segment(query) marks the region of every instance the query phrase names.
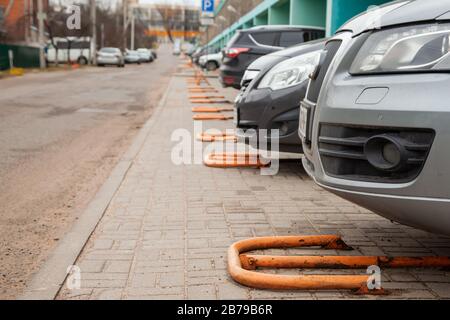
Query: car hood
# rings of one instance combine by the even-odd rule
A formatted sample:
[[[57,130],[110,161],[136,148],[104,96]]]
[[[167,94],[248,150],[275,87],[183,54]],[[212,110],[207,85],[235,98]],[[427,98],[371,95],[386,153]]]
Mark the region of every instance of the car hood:
[[[400,0],[373,8],[353,18],[339,29],[336,33],[347,31],[352,32],[356,36],[367,31],[392,26],[418,22],[423,22],[437,20],[450,20],[450,0]]]
[[[313,41],[295,46],[282,50],[263,56],[254,61],[247,69],[250,70],[264,70],[272,67],[276,64],[286,59],[295,57],[304,53],[308,52],[323,49],[326,39],[320,39],[322,40]]]

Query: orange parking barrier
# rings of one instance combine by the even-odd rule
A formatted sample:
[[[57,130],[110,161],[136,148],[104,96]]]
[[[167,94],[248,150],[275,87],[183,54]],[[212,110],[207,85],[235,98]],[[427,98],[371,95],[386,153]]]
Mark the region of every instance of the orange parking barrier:
[[[199,134],[197,138],[199,141],[206,142],[226,141],[230,141],[237,142],[237,137],[234,135],[230,135],[222,132],[220,133],[206,133],[202,132],[204,133]]]
[[[217,91],[215,92],[219,91],[215,88],[213,87],[205,87],[199,86],[201,87],[188,87],[188,90],[191,91]]]
[[[265,167],[269,165],[262,162],[258,154],[244,153],[239,153],[233,152],[231,153],[212,153],[206,156],[204,160],[204,164],[209,167],[220,168],[227,168],[250,167],[254,167],[258,168]]]
[[[189,90],[188,92],[191,94],[200,94],[204,93],[204,94],[208,93],[212,94],[215,93],[219,93],[219,91],[214,89],[210,90]]]
[[[209,96],[206,95],[202,96],[191,96],[188,98],[193,100],[198,99],[210,99],[208,100],[213,99],[225,99],[225,97],[223,96]]]
[[[257,267],[268,268],[302,268],[359,269],[375,266],[390,268],[450,267],[450,257],[393,257],[371,256],[270,256],[242,254],[245,252],[263,249],[309,247],[319,246],[324,249],[347,250],[352,250],[339,236],[331,235],[319,236],[300,236],[255,238],[237,242],[228,249],[228,270],[232,278],[239,283],[253,288],[279,290],[353,290],[361,294],[385,294],[384,289],[368,290],[369,275],[301,275],[297,276],[260,273],[254,271]]]
[[[192,110],[192,112],[198,112],[213,113],[217,113],[229,111],[233,111],[235,109],[231,108],[226,108],[208,107],[193,107]]]
[[[223,100],[205,99],[191,99],[190,102],[196,104],[230,104],[232,103],[228,100]]]
[[[234,116],[229,116],[221,114],[198,114],[200,115],[195,115],[193,116],[193,120],[199,121],[210,120],[219,120],[221,121],[230,120],[234,118]]]

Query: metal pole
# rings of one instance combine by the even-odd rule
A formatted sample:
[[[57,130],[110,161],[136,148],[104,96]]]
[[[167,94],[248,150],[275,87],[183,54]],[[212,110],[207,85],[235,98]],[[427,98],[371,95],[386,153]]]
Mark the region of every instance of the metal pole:
[[[122,0],[123,10],[123,50],[125,50],[127,46],[127,34],[126,29],[127,31],[128,17],[128,13],[127,0]]]
[[[104,41],[105,36],[104,31],[104,24],[101,24],[101,47],[104,47],[105,46]]]
[[[96,22],[96,4],[95,0],[90,0],[91,12],[92,32],[92,44],[93,42],[92,51],[92,64],[96,65],[97,61],[97,41]]]
[[[133,8],[131,8],[131,45],[130,43],[131,50],[134,50],[135,48],[135,18]]]
[[[45,43],[44,42],[44,21],[45,15],[43,11],[43,0],[38,0],[38,22],[39,38],[38,43],[39,41],[39,54],[40,68],[43,69],[46,67],[45,57],[44,50]]]

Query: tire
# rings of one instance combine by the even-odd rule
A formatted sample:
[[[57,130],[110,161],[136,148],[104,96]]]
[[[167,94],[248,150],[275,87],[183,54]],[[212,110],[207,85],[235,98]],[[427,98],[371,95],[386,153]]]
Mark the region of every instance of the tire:
[[[207,61],[206,68],[209,71],[213,71],[219,68],[218,67],[218,66],[216,62],[214,61],[209,61],[208,63]]]
[[[106,65],[102,64],[97,64],[98,67],[104,67]]]
[[[89,63],[87,58],[83,56],[81,57],[79,57],[77,61],[78,64],[83,65],[87,65]]]

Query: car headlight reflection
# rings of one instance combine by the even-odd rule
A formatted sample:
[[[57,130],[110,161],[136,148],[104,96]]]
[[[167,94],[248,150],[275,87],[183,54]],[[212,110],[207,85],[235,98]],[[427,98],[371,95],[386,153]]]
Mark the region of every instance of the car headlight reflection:
[[[320,56],[320,51],[315,51],[289,59],[280,63],[271,69],[262,79],[258,86],[259,89],[264,88],[269,88],[273,90],[278,90],[294,86],[306,80],[317,64],[318,64]]]
[[[355,74],[385,73],[394,72],[440,71],[446,70],[450,70],[450,24],[435,24],[434,25],[418,26],[411,26],[375,32],[367,39],[362,47],[359,51],[350,69],[350,73]]]

